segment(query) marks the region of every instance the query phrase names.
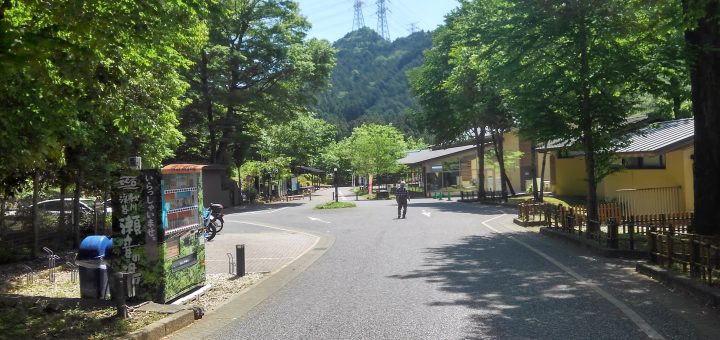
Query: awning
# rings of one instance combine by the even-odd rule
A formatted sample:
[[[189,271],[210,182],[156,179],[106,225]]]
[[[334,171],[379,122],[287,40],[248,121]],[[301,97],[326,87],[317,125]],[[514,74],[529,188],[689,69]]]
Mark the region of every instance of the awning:
[[[171,164],[166,166],[161,169],[162,174],[174,174],[189,173],[193,173],[202,172],[202,169],[207,165],[189,164]]]
[[[319,169],[318,169],[306,166],[296,166],[295,168],[298,172],[309,173],[322,174],[326,172]]]

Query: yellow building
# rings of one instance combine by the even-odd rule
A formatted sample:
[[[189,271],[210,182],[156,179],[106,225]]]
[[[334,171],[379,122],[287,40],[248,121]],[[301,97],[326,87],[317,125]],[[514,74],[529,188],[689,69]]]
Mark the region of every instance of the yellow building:
[[[632,214],[653,214],[692,211],[694,205],[692,168],[694,149],[694,119],[682,119],[651,124],[630,137],[629,144],[616,152],[616,161],[622,170],[609,175],[598,184],[598,200],[613,201],[624,203]],[[555,145],[539,152],[550,152],[550,186],[554,194],[562,196],[585,196],[587,192],[587,185],[585,173],[585,161],[582,153],[569,152],[561,145]]]
[[[398,162],[407,165],[421,174],[420,184],[424,189],[426,195],[431,195],[433,191],[453,192],[462,191],[476,191],[479,177],[479,164],[475,145],[465,145],[456,147],[441,149],[428,149],[410,152]],[[503,144],[505,153],[506,173],[514,190],[518,193],[525,192],[528,186],[532,183],[530,155],[530,142],[521,141],[515,132],[505,133]],[[486,156],[484,177],[486,191],[501,191],[500,172],[496,162],[489,161]],[[486,154],[494,156],[493,144],[489,141],[484,145]]]

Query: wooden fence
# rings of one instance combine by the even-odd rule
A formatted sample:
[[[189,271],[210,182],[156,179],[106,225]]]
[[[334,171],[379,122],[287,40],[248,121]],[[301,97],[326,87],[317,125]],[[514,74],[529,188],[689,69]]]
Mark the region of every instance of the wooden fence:
[[[484,199],[480,199],[479,191],[460,191],[460,201],[467,202],[490,201],[498,201],[502,200],[502,191],[485,191]]]
[[[693,234],[676,234],[674,228],[670,228],[666,231],[656,231],[654,226],[648,234],[648,252],[650,253],[651,261],[670,269],[677,269],[688,274],[693,278],[701,280],[710,285],[715,285],[720,279],[720,237],[712,236],[705,236]]]
[[[523,202],[518,207],[518,219],[525,222],[532,221],[541,221],[548,227],[585,236],[592,239],[596,239],[601,245],[616,249],[627,249],[632,250],[647,249],[647,236],[650,231],[668,232],[672,230],[673,234],[688,234],[694,214],[689,212],[681,213],[642,215],[626,215],[622,205],[614,203],[601,204],[599,208],[599,221],[594,222],[598,225],[599,233],[588,233],[588,225],[587,210],[583,207],[568,207],[561,205],[554,205],[546,203],[537,203]]]

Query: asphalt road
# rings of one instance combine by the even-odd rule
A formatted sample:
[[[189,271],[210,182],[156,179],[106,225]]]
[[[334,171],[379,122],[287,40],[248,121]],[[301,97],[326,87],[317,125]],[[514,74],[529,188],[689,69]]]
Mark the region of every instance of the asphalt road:
[[[356,209],[312,210],[312,205],[290,205],[260,214],[242,214],[235,218],[256,223],[266,223],[334,235],[335,243],[324,255],[287,285],[247,313],[209,337],[227,339],[628,339],[720,339],[719,313],[703,307],[691,299],[633,272],[634,262],[610,260],[590,255],[573,246],[532,233],[511,224],[513,211],[503,211],[496,207],[425,199],[410,201],[407,219],[396,219],[396,205],[391,201],[359,201]],[[234,227],[232,221],[225,226],[231,233]],[[313,202],[323,202],[316,196]]]

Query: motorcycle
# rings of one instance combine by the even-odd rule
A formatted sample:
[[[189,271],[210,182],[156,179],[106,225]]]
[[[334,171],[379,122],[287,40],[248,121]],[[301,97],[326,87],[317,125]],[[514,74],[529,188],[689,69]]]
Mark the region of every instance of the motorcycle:
[[[211,203],[210,208],[212,215],[215,219],[216,220],[217,232],[219,232],[223,229],[224,225],[224,218],[223,220],[224,214],[222,213],[222,209],[224,208],[222,204],[217,204]]]
[[[204,209],[202,212],[203,223],[203,227],[202,231],[206,240],[209,241],[215,237],[217,233],[217,222],[215,218],[212,214],[210,209]]]

